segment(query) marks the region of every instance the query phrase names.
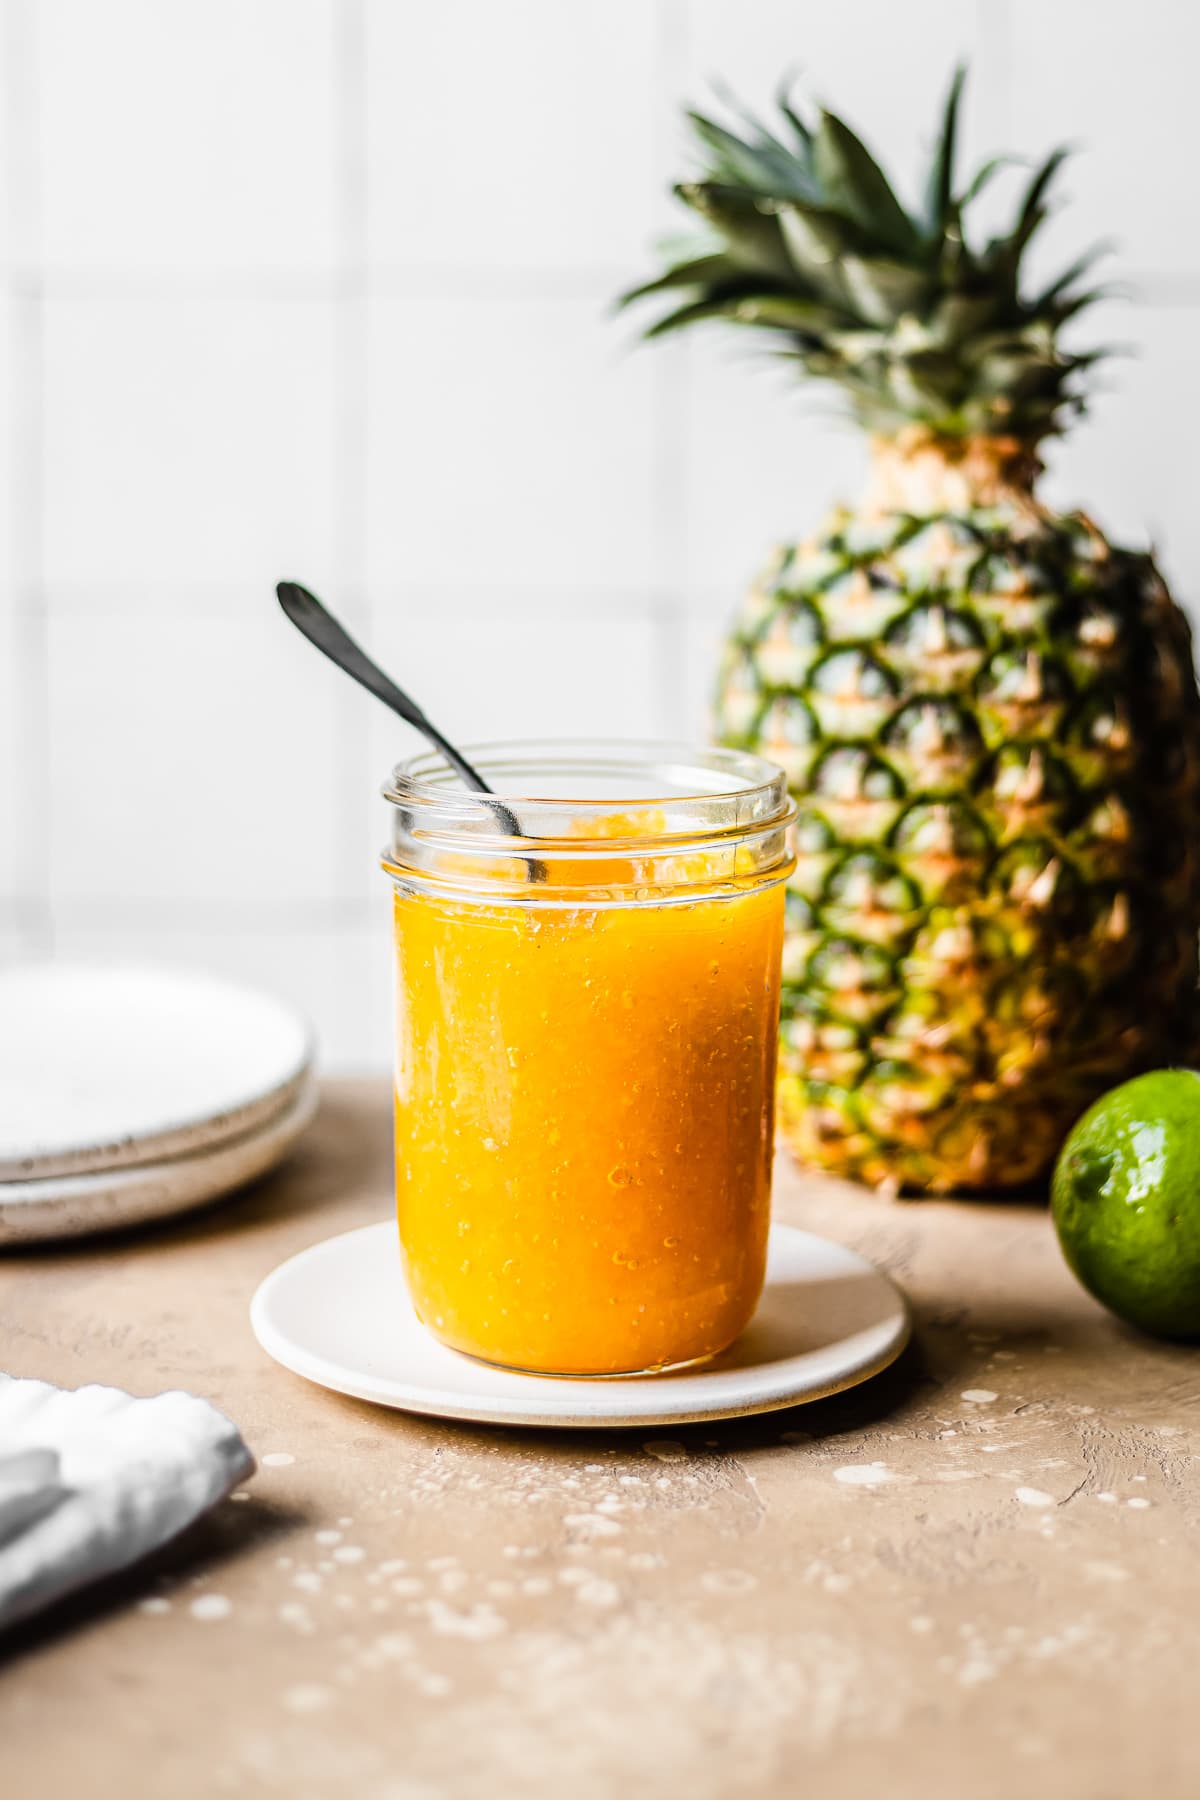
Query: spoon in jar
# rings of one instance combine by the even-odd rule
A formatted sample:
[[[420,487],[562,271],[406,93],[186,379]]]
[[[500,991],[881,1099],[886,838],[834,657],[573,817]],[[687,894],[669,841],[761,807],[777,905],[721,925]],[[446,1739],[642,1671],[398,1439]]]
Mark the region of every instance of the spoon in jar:
[[[517,817],[494,793],[475,768],[430,721],[421,707],[375,664],[315,595],[298,583],[283,580],[275,588],[280,605],[291,623],[323,654],[428,739],[436,747],[470,790],[482,796],[504,834],[518,838],[523,835]],[[527,864],[532,881],[545,880],[545,865],[531,859]]]

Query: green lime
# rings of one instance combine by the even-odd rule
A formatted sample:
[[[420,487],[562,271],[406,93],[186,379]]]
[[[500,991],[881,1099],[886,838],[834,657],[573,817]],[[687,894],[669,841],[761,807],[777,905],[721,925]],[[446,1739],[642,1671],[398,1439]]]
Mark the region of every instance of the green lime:
[[[1151,1333],[1170,1338],[1200,1338],[1200,1073],[1170,1068],[1137,1077],[1102,1097],[1075,1125],[1059,1156],[1052,1183],[1052,1213],[1065,1258],[1083,1285],[1117,1315]]]

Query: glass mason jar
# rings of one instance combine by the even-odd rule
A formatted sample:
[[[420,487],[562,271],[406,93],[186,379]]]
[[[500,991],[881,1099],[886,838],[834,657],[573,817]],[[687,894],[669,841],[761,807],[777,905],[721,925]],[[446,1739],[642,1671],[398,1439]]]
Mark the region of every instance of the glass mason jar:
[[[393,806],[391,844],[383,863],[393,880],[396,971],[396,1180],[400,1238],[412,1302],[425,1325],[449,1346],[491,1363],[531,1372],[577,1376],[643,1373],[704,1360],[725,1348],[750,1320],[762,1287],[768,1233],[784,888],[793,864],[786,833],[793,815],[783,772],[750,754],[654,745],[554,742],[468,747],[467,754],[503,803],[467,792],[435,752],[402,763],[383,792]]]

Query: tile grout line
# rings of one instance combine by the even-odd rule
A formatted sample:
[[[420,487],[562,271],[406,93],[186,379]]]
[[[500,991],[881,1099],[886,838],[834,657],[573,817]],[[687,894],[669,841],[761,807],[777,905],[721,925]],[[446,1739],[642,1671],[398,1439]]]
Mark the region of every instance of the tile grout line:
[[[659,600],[654,610],[655,687],[659,717],[673,738],[692,735],[692,724],[686,717],[686,662],[688,641],[685,582],[687,555],[684,458],[687,399],[687,359],[681,345],[659,345],[653,387],[655,441],[653,465],[654,527],[654,564]],[[688,23],[682,0],[657,0],[654,96],[656,111],[654,138],[654,179],[665,184],[670,178],[669,160],[676,93],[686,66]]]
[[[255,901],[239,897],[201,899],[149,899],[138,895],[62,902],[56,913],[62,928],[72,930],[84,927],[98,936],[109,932],[126,939],[132,924],[137,930],[174,929],[213,935],[269,928],[277,935],[293,931],[334,931],[371,924],[379,915],[380,897],[290,901],[285,915],[281,915],[276,897]],[[18,916],[20,907],[0,908],[0,923],[6,912]]]
[[[25,261],[2,276],[10,299],[69,301],[224,301],[244,303],[302,304],[320,300],[339,301],[348,297],[463,303],[534,302],[609,301],[631,274],[628,265],[573,270],[532,269],[507,275],[488,267],[442,268],[424,265],[403,269],[380,265],[366,271],[351,285],[345,267],[326,272],[239,269],[212,278],[200,269],[176,272],[37,269]],[[1200,304],[1200,270],[1149,265],[1130,265],[1124,278],[1151,304],[1186,307]]]
[[[341,295],[338,303],[339,423],[340,448],[336,507],[338,523],[338,562],[347,579],[346,607],[369,644],[372,635],[373,611],[368,582],[368,526],[367,505],[369,376],[368,361],[368,215],[367,24],[365,0],[344,0],[336,21],[336,151]],[[366,795],[359,796],[370,746],[369,700],[346,684],[343,702],[340,751],[345,796],[335,850],[348,869],[361,869],[366,884],[371,852]]]
[[[36,266],[23,257],[6,269],[4,278],[14,296],[35,289],[64,300],[114,299],[303,301],[344,297],[347,285],[345,253],[341,251],[330,269],[236,267],[216,272],[201,267],[131,269]],[[444,265],[427,263],[398,265],[382,262],[372,266],[364,286],[379,297],[436,300],[478,300],[484,304],[506,299],[585,300],[609,297],[630,274],[627,264],[597,264],[570,269],[541,266],[506,271],[491,264]]]
[[[975,52],[981,69],[987,72],[985,79],[990,79],[991,95],[995,108],[994,122],[998,144],[1008,144],[1012,138],[1013,116],[1013,32],[1009,0],[975,0]]]

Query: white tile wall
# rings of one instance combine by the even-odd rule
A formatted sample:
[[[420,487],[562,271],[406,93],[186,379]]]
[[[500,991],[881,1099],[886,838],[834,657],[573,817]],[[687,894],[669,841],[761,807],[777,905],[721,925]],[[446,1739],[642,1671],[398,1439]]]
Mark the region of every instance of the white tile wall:
[[[103,617],[51,616],[48,633],[50,746],[49,889],[51,901],[65,911],[100,903],[244,903],[271,913],[315,902],[353,901],[364,892],[367,846],[348,827],[356,812],[345,780],[344,727],[355,693],[284,628],[250,597],[245,619],[108,614]]]
[[[37,0],[33,72],[39,97],[38,168],[41,190],[41,254],[48,271],[130,278],[174,272],[205,282],[217,275],[297,271],[327,274],[338,247],[335,60],[337,0]]]
[[[337,308],[328,299],[48,298],[44,306],[44,578],[50,585],[104,590],[119,604],[133,591],[149,595],[156,612],[206,589],[212,597],[236,587],[248,608],[282,574],[304,569],[313,583],[334,580],[337,501]]]
[[[568,607],[587,590],[644,588],[653,576],[654,368],[649,355],[629,347],[630,333],[607,317],[610,294],[601,286],[585,298],[376,299],[369,311],[368,487],[369,567],[372,582],[413,581],[427,586],[552,592]]]
[[[660,118],[657,8],[645,0],[484,0],[444,0],[420,5],[368,0],[367,60],[370,256],[376,269],[434,269],[474,280],[482,270],[502,280],[522,272],[560,279],[569,272],[596,271],[619,276],[640,257],[660,213],[664,171],[656,163]]]
[[[1013,70],[1009,122],[1012,147],[1034,152],[1060,141],[1081,147],[1063,185],[1073,198],[1061,241],[1081,245],[1109,236],[1119,239],[1125,263],[1137,270],[1200,274],[1200,244],[1188,221],[1195,216],[1195,203],[1185,173],[1200,164],[1200,111],[1196,105],[1197,14],[1189,0],[1154,0],[1144,5],[1096,5],[1093,0],[1011,0]]]
[[[4,898],[13,903],[31,883],[32,870],[22,866],[26,835],[22,806],[22,773],[20,765],[19,688],[21,655],[20,622],[10,597],[0,601],[0,919],[4,918]]]
[[[18,574],[16,548],[13,531],[15,491],[13,479],[13,458],[17,451],[16,433],[12,428],[0,431],[0,612],[13,604],[15,582]],[[19,305],[6,295],[0,294],[0,420],[15,424],[18,404],[17,360],[21,352]]]
[[[866,471],[863,437],[846,422],[835,400],[816,388],[801,388],[780,363],[747,341],[723,341],[715,335],[687,345],[688,375],[684,390],[681,462],[684,474],[683,562],[689,589],[718,587],[728,594],[740,593],[774,544],[808,530],[838,497],[853,496]]]
[[[1182,596],[1200,595],[1194,418],[1200,398],[1200,263],[1189,221],[1199,140],[1190,84],[1200,33],[1187,0],[1147,0],[1135,10],[1068,0],[864,0],[850,8],[803,0],[128,0],[0,0],[0,959],[35,952],[189,962],[261,981],[313,1013],[330,1067],[383,1065],[391,1002],[379,779],[413,741],[295,640],[274,610],[272,583],[289,572],[325,591],[452,733],[700,733],[718,644],[741,587],[771,541],[804,527],[860,478],[862,447],[774,368],[715,338],[644,351],[608,307],[615,291],[650,268],[650,239],[682,220],[665,198],[669,176],[686,172],[679,103],[711,104],[713,77],[762,103],[789,69],[861,125],[889,159],[914,168],[955,56],[972,56],[968,146],[1035,151],[1066,137],[1092,142],[1069,176],[1078,204],[1056,232],[1054,258],[1096,234],[1118,233],[1138,305],[1108,308],[1098,327],[1139,347],[1075,442],[1054,454],[1049,487],[1135,540],[1151,530]]]
[[[680,97],[703,112],[710,110],[715,92],[724,84],[757,107],[766,107],[789,74],[797,78],[797,92],[844,115],[901,175],[919,170],[955,60],[973,54],[995,0],[982,0],[979,9],[961,0],[905,0],[903,5],[881,0],[853,6],[824,4],[822,0],[754,0],[752,5],[739,5],[736,0],[691,0],[687,6],[686,51],[675,88]],[[997,93],[996,69],[980,69],[963,135],[980,131]],[[910,176],[910,196],[918,191]]]
[[[1099,393],[1086,419],[1068,441],[1048,449],[1047,497],[1062,505],[1081,506],[1098,520],[1111,537],[1139,545],[1151,542],[1176,592],[1200,620],[1200,510],[1196,503],[1200,464],[1185,422],[1200,413],[1200,310],[1190,304],[1123,306],[1106,304],[1096,309],[1096,336],[1129,349],[1104,366]]]
[[[382,905],[360,924],[332,922],[307,923],[288,916],[227,921],[221,917],[188,917],[179,922],[137,919],[135,931],[119,918],[97,920],[73,915],[60,925],[56,935],[56,953],[64,959],[111,964],[135,960],[204,970],[258,986],[295,1006],[318,1027],[320,1063],[324,1069],[385,1068],[390,1057],[392,981],[386,911]]]

